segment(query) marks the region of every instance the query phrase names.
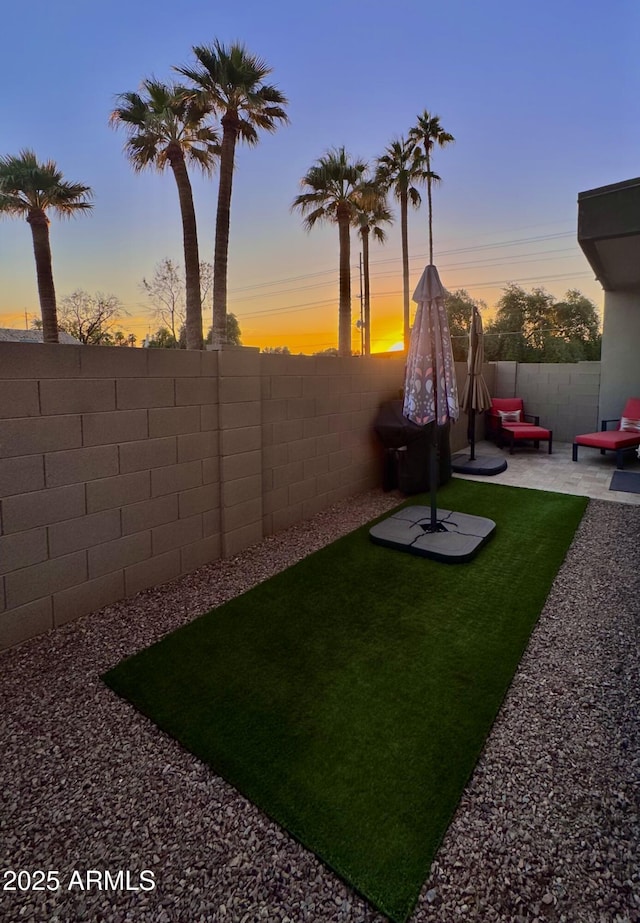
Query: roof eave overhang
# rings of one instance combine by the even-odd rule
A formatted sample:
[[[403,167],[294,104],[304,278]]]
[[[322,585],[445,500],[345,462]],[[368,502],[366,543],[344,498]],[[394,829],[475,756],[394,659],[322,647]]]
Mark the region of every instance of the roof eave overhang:
[[[598,280],[606,291],[623,291],[640,292],[640,177],[583,192],[578,194],[578,241]]]

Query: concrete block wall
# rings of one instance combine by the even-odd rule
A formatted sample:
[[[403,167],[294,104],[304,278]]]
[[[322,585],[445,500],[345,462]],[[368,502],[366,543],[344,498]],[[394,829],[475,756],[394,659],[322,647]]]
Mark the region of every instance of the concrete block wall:
[[[32,344],[0,343],[0,647],[8,647],[144,589],[171,580],[221,556],[230,557],[272,532],[307,517],[346,496],[380,483],[381,459],[371,426],[380,403],[397,395],[404,374],[404,357],[369,360],[270,356],[249,348],[206,353]]]
[[[33,344],[0,343],[0,647],[7,647],[141,590],[188,572],[221,554],[218,398],[218,354]]]
[[[541,424],[553,431],[554,440],[571,443],[575,434],[592,432],[600,429],[598,410],[601,362],[595,361],[585,361],[576,363],[524,363],[502,362],[496,363],[496,384],[494,394],[501,397],[523,397],[526,412],[539,415]]]
[[[381,484],[383,451],[371,426],[382,403],[398,396],[404,380],[404,355],[365,358],[299,357],[260,354],[255,348],[226,349],[218,353],[10,343],[0,343],[0,647],[11,646],[146,588],[171,580],[219,557],[231,557],[266,536],[309,517],[342,498]],[[453,452],[466,446],[466,414],[450,430]],[[456,366],[460,391],[464,385],[466,366]],[[492,389],[493,369],[487,369],[487,382]]]
[[[382,448],[377,443],[372,426],[380,405],[398,395],[403,382],[405,357],[352,359],[348,358],[263,355],[261,359],[263,463],[262,472],[263,524],[264,534],[270,534],[311,516],[341,499],[380,484],[382,468]]]

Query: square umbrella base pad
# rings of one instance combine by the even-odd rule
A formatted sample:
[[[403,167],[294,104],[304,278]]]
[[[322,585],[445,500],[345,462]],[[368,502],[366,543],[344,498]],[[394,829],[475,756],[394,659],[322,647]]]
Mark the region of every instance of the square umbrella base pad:
[[[431,522],[431,508],[426,506],[408,506],[373,526],[368,533],[374,543],[447,563],[464,563],[472,559],[491,536],[497,524],[491,519],[437,508],[437,520],[443,531],[431,532],[427,530]]]
[[[499,455],[479,456],[471,461],[469,452],[461,452],[452,456],[451,461],[451,467],[453,472],[488,476],[495,475],[502,472],[507,469],[507,461]]]

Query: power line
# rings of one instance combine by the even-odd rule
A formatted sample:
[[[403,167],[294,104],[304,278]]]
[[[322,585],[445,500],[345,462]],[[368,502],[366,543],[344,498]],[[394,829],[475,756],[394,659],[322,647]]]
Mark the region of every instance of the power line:
[[[439,257],[458,253],[473,252],[480,250],[487,250],[549,240],[560,239],[574,236],[575,231],[568,231],[549,235],[540,235],[500,241],[489,244],[483,244],[466,247],[455,248],[439,251]],[[290,282],[295,282],[310,278],[329,275],[336,276],[338,271],[334,268],[303,274],[270,281],[263,281],[250,285],[237,288],[229,289],[229,294],[236,294],[258,288],[263,288],[278,284],[286,284]],[[371,266],[392,263],[399,263],[402,256],[383,259],[375,259],[370,261]],[[425,254],[409,254],[409,260],[424,261]]]
[[[470,266],[478,266],[483,265],[488,267],[513,263],[520,263],[549,261],[568,258],[564,256],[555,256],[545,257],[544,254],[559,254],[574,253],[574,248],[563,248],[559,250],[555,249],[541,251],[528,255],[515,254],[500,258],[496,257],[459,263],[445,264],[439,268],[453,270]],[[272,298],[280,295],[284,296],[298,292],[309,290],[318,290],[318,283],[309,285],[286,289],[269,293],[267,296],[262,292],[234,300],[234,304],[240,304],[267,297]],[[398,275],[397,271],[385,270],[381,272],[370,272],[371,278],[381,279]],[[331,283],[337,283],[337,278],[334,278]]]
[[[463,288],[470,287],[476,288],[501,286],[513,283],[517,284],[544,281],[550,282],[590,275],[588,271],[572,272],[562,274],[537,276],[514,279],[507,279],[479,282],[470,282],[462,283],[459,287]],[[238,317],[242,319],[252,317],[262,317],[294,312],[301,310],[308,310],[318,307],[335,307],[336,300],[322,300],[324,301],[302,303],[282,308],[265,309],[261,311],[249,312],[238,311]],[[390,292],[385,292],[383,297],[391,297],[403,294],[402,290],[398,289]],[[352,294],[352,301],[356,301],[358,296]]]

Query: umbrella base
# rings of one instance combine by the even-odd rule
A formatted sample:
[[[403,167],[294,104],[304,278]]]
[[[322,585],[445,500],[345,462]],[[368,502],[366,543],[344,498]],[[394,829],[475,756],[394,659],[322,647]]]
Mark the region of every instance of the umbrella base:
[[[408,506],[373,526],[369,533],[371,541],[377,544],[447,563],[464,563],[471,560],[492,535],[496,525],[492,519],[440,509],[436,513],[437,523],[443,530],[431,531],[431,508],[426,506]]]
[[[483,456],[479,456],[472,460],[468,452],[461,452],[452,456],[451,461],[451,468],[453,472],[466,474],[490,476],[498,474],[507,469],[507,461],[500,456],[495,455]]]

